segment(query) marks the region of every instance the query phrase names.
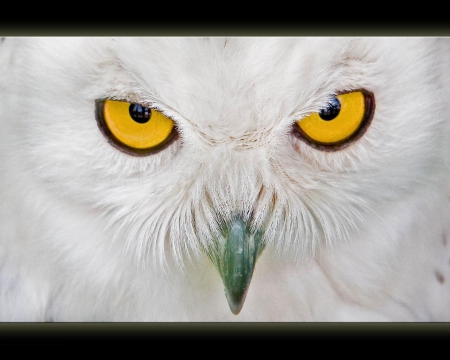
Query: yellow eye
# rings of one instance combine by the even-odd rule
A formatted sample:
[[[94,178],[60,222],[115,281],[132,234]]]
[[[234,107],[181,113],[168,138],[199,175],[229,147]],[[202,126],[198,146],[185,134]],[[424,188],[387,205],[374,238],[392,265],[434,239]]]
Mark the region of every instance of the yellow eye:
[[[97,121],[100,129],[113,145],[124,151],[133,155],[145,155],[153,153],[162,149],[174,136],[175,131],[173,120],[156,110],[138,104],[122,101],[108,100],[98,100],[96,103],[96,111]]]
[[[361,90],[346,93],[338,95],[332,98],[327,107],[296,122],[296,129],[301,137],[314,147],[324,150],[334,150],[344,147],[361,136],[367,128],[374,113],[374,99],[373,94],[366,91]]]

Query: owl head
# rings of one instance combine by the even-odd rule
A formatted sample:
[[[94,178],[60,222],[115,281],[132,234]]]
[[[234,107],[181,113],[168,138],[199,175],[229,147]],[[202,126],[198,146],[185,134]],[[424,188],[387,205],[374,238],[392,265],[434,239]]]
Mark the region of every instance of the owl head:
[[[441,186],[443,179],[443,162],[447,153],[447,115],[448,83],[443,80],[448,68],[441,54],[448,43],[445,39],[431,38],[247,37],[223,38],[142,37],[136,38],[48,38],[20,38],[10,45],[7,38],[2,46],[12,48],[0,61],[12,64],[10,73],[2,74],[3,117],[7,119],[4,154],[14,154],[31,183],[45,194],[101,223],[109,241],[142,268],[152,264],[158,269],[173,261],[181,272],[187,264],[206,259],[214,264],[223,281],[230,308],[236,315],[242,307],[260,256],[270,252],[282,259],[304,262],[319,256],[322,251],[356,240],[393,204],[427,189]],[[42,211],[56,211],[41,203]],[[24,194],[30,185],[23,184]]]

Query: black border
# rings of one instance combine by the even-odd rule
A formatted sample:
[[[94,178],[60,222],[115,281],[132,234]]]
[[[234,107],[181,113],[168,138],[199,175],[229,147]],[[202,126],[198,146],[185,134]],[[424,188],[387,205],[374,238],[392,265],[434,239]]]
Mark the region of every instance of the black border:
[[[157,323],[117,323],[103,322],[89,323],[78,322],[74,323],[0,323],[0,345],[11,344],[39,344],[56,345],[88,343],[101,344],[108,343],[116,345],[154,340],[207,339],[216,340],[224,340],[228,339],[245,341],[252,340],[272,339],[276,340],[349,339],[423,339],[429,340],[444,339],[450,339],[450,328],[447,323],[355,323],[351,322],[341,323],[332,322],[328,323],[269,323],[265,322],[211,323],[200,322],[196,323],[163,322]]]
[[[72,323],[33,323],[14,322],[0,324],[0,345],[79,345],[85,343],[115,345],[165,339],[169,340],[188,339],[254,340],[269,339],[281,340],[286,339],[304,340],[317,339],[372,339],[377,338],[398,340],[403,339],[446,339],[450,337],[450,323],[444,322],[420,323],[237,323],[145,323],[76,322]],[[306,22],[302,19],[298,21],[284,20],[260,21],[251,21],[239,19],[223,21],[130,22],[68,21],[22,21],[4,20],[0,18],[0,37],[71,36],[381,36],[450,37],[450,24],[447,20],[413,21],[386,20],[358,22],[342,22],[324,21]],[[302,356],[306,350],[318,351],[322,348],[299,348],[295,356]],[[201,343],[202,347],[196,350],[207,350],[207,344]],[[353,344],[351,348],[358,351],[357,344]],[[232,349],[233,342],[226,345]]]
[[[337,21],[324,19],[317,21],[306,20],[299,16],[294,20],[289,18],[265,20],[244,19],[239,17],[207,21],[190,20],[174,21],[143,20],[125,21],[105,21],[101,19],[78,21],[69,20],[65,21],[15,21],[9,18],[4,20],[0,17],[0,36],[140,36],[418,36],[445,37],[450,36],[450,22],[446,20],[431,19],[423,20],[381,19],[377,21],[368,19],[361,21]]]

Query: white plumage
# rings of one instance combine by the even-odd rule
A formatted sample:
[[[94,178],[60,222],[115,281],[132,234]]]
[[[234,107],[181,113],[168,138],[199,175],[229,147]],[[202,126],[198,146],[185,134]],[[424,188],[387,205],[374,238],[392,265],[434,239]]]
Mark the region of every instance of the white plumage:
[[[342,38],[338,37],[184,38],[180,37],[102,38],[3,38],[0,51],[0,321],[450,321],[450,226],[449,155],[450,43],[448,38],[382,37]],[[322,117],[327,110],[334,114],[332,120]]]

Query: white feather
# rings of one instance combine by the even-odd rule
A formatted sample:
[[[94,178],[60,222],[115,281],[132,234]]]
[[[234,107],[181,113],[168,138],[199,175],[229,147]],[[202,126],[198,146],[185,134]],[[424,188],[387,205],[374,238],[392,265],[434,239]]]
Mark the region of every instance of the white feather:
[[[134,38],[21,37],[3,39],[0,50],[0,321],[450,321],[450,260],[449,155],[450,41],[445,38],[372,38],[280,37],[218,38],[146,37]],[[108,98],[138,102],[156,108],[175,121],[180,137],[155,155],[134,157],[112,146],[99,129],[95,117],[95,100]],[[321,151],[292,135],[294,122],[324,107],[334,93],[362,89],[374,92],[376,107],[370,127],[358,141],[339,151]],[[225,298],[222,280],[207,255],[221,245],[221,228],[239,213],[252,229],[264,229],[265,248],[257,263],[245,303],[239,315],[232,314]]]

